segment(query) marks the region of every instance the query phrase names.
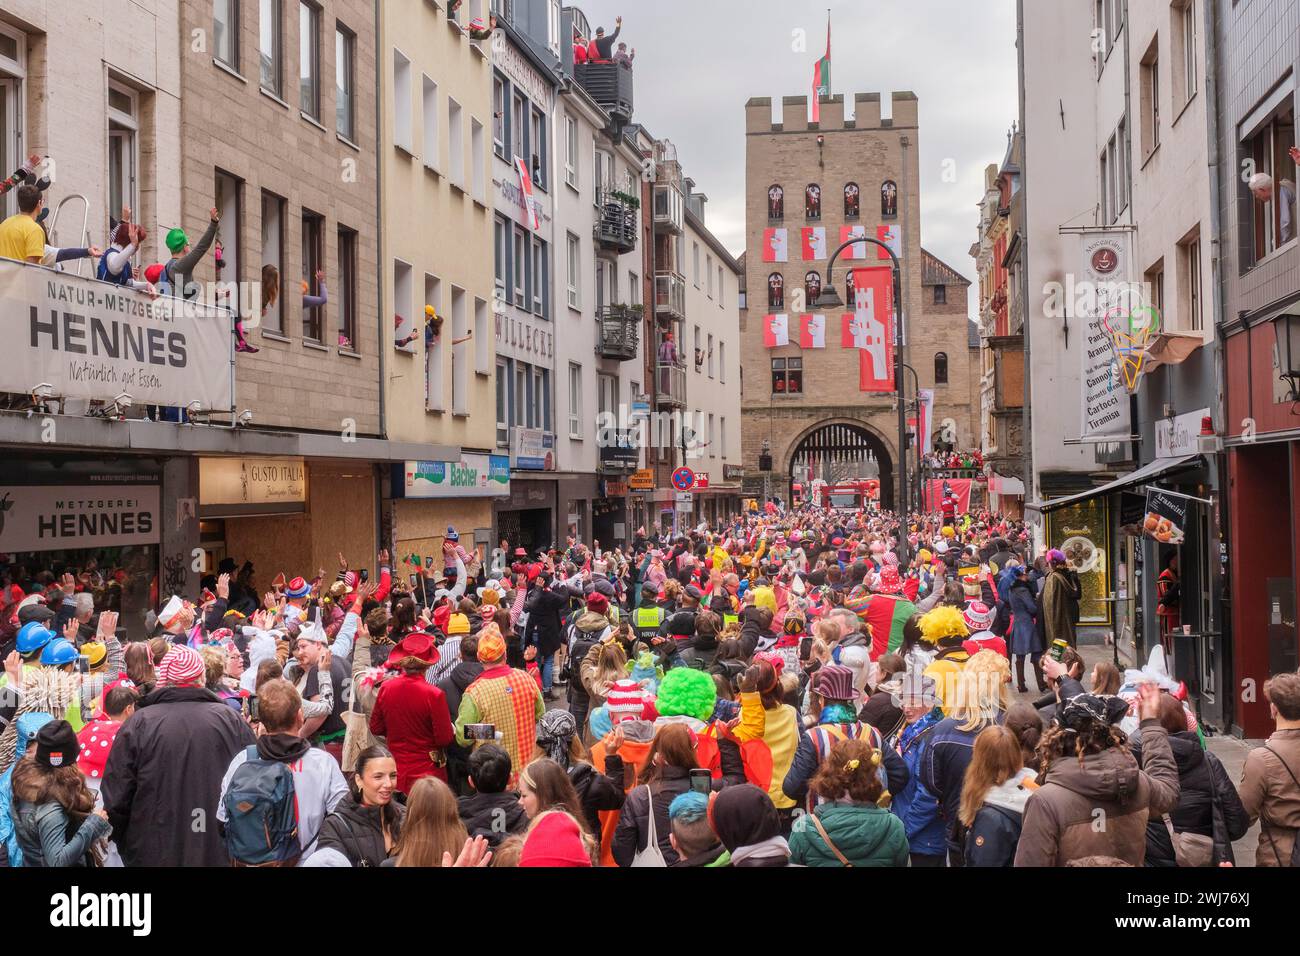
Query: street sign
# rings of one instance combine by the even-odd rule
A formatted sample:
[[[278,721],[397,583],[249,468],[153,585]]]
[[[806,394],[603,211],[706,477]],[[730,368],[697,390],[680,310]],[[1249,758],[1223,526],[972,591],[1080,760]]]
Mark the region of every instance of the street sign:
[[[628,485],[630,489],[638,491],[650,491],[654,489],[655,485],[655,475],[653,469],[641,469],[630,476],[628,480]]]
[[[682,467],[675,470],[672,475],[671,480],[673,487],[679,491],[689,491],[695,486],[696,478],[695,474],[690,468]]]
[[[675,499],[678,503],[693,504],[693,492],[679,492],[681,491],[675,493]]]
[[[690,514],[693,510],[693,502],[678,500],[676,504],[676,512],[683,513]]]

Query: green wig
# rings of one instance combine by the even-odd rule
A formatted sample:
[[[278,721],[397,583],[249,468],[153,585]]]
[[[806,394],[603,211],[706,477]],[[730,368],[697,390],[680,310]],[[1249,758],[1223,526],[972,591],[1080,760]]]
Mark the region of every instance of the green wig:
[[[661,716],[688,716],[707,722],[712,717],[716,702],[716,685],[708,673],[688,667],[678,667],[669,670],[659,685],[656,708]]]

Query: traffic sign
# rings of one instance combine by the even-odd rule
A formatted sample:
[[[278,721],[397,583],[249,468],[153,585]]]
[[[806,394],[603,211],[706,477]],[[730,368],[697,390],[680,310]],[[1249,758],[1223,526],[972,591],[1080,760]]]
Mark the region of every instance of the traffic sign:
[[[693,502],[689,501],[678,500],[676,503],[676,512],[690,514],[693,510]]]
[[[694,499],[693,498],[693,492],[679,492],[681,491],[675,493],[675,500],[679,503],[692,504]]]
[[[690,468],[682,467],[675,470],[672,475],[671,480],[673,487],[679,491],[690,491],[695,485],[695,474]]]

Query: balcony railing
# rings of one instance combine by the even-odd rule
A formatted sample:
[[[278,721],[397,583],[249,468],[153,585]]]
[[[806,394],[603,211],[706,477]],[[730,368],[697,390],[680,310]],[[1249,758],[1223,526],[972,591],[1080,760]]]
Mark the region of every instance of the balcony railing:
[[[657,381],[657,402],[660,407],[684,407],[686,403],[686,369],[684,364],[678,363],[659,362],[656,367]]]
[[[638,231],[638,216],[639,200],[630,194],[608,188],[602,192],[599,204],[599,214],[594,227],[594,237],[599,246],[623,254],[633,251],[636,246]]]
[[[657,273],[655,277],[655,310],[658,317],[685,319],[686,279],[678,273]]]
[[[614,62],[577,64],[574,68],[575,79],[610,116],[611,124],[620,129],[631,121],[633,110],[633,71],[629,66]]]
[[[653,188],[654,222],[656,230],[676,235],[684,232],[684,212],[685,204],[684,195],[679,187],[674,184],[657,183]]]
[[[627,306],[614,305],[603,308],[599,312],[600,333],[597,351],[601,358],[623,361],[636,360],[639,344],[639,332],[643,317],[641,312]]]

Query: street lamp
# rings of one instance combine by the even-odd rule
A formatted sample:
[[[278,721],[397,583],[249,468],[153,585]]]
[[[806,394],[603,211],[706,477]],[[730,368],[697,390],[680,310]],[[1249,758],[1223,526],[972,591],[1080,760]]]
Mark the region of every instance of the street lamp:
[[[1294,402],[1300,400],[1300,314],[1283,314],[1276,317],[1273,321],[1279,364],[1279,376],[1288,383],[1289,391],[1288,399]]]
[[[909,564],[907,529],[908,487],[906,452],[906,410],[903,355],[904,327],[901,299],[901,262],[887,243],[870,237],[861,236],[847,239],[832,253],[826,271],[821,294],[816,303],[817,308],[828,311],[844,307],[834,283],[833,268],[842,251],[857,243],[874,244],[888,253],[891,264],[895,329],[895,381],[898,394],[898,486],[895,502],[900,514],[898,554],[900,566],[905,567]]]

